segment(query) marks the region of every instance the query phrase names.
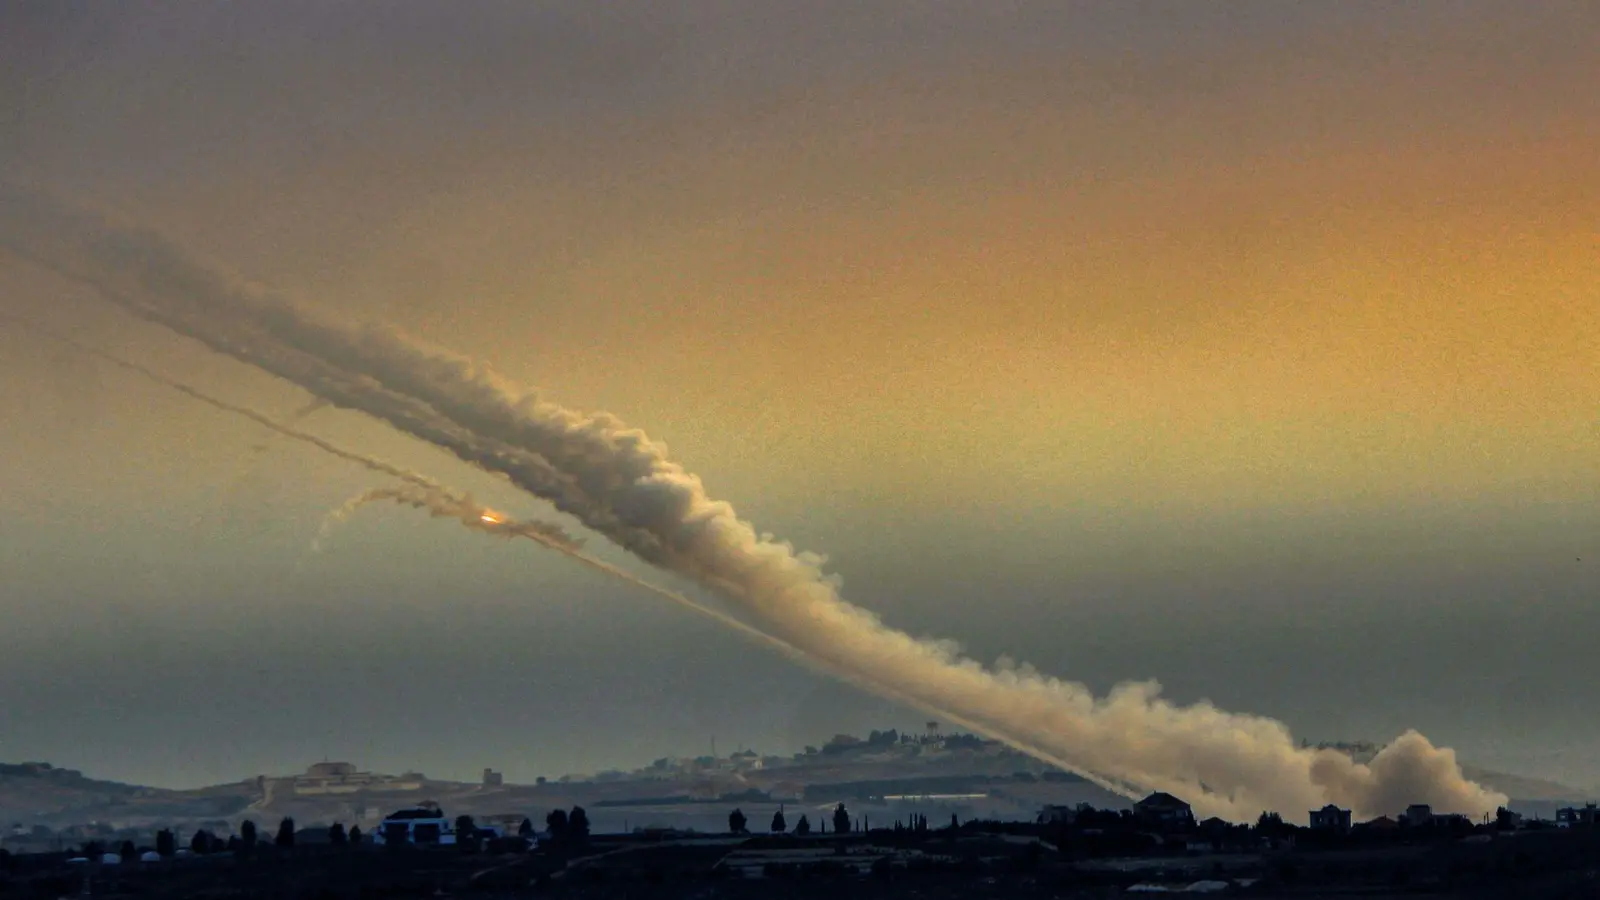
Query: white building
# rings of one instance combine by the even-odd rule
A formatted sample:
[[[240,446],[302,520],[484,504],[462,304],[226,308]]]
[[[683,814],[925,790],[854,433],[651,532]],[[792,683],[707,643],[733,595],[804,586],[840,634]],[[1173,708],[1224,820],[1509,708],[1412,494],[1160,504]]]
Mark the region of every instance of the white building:
[[[404,843],[422,846],[443,845],[454,845],[457,839],[453,821],[449,820],[438,806],[433,804],[424,804],[394,812],[383,819],[373,837],[375,843],[381,844]]]

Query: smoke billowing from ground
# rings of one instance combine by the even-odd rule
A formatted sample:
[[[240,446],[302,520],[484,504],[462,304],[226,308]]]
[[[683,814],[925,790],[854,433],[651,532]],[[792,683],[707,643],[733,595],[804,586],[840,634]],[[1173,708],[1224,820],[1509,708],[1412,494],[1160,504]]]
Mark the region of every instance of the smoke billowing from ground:
[[[1110,784],[1171,792],[1191,802],[1197,813],[1244,821],[1269,808],[1293,818],[1331,801],[1367,816],[1418,803],[1477,816],[1505,801],[1463,777],[1452,753],[1408,732],[1364,766],[1337,751],[1300,749],[1281,722],[1219,710],[1207,702],[1183,707],[1164,700],[1153,682],[1123,685],[1104,696],[1005,659],[989,668],[963,656],[953,643],[913,638],[841,598],[838,580],[823,571],[824,559],[759,533],[667,455],[667,449],[609,414],[579,414],[503,382],[478,363],[421,345],[387,327],[353,328],[324,319],[272,293],[251,288],[195,261],[155,235],[121,227],[35,195],[0,187],[0,244],[41,265],[93,284],[123,309],[275,374],[342,408],[358,410],[511,480],[656,567],[690,578],[734,604],[744,621],[829,672]]]

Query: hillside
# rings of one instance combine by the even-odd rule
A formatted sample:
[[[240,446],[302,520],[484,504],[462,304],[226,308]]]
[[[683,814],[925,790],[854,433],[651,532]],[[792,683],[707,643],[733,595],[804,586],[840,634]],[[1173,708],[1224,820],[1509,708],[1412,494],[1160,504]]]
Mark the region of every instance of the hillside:
[[[430,799],[452,815],[541,817],[549,809],[586,806],[597,829],[614,830],[649,825],[714,830],[736,805],[756,822],[781,808],[817,814],[844,802],[854,813],[887,823],[915,812],[932,817],[1030,819],[1043,805],[1088,803],[1105,808],[1124,807],[1128,801],[999,744],[967,735],[909,737],[887,730],[862,739],[841,735],[821,747],[788,756],[764,756],[748,751],[718,758],[662,759],[632,772],[611,771],[532,785],[441,781],[413,773],[397,777],[363,772],[346,763],[318,764],[300,776],[267,776],[194,790],[167,790],[98,780],[44,763],[0,765],[0,820],[73,836],[162,827],[232,829],[245,818],[267,823],[288,816],[304,826],[337,821],[369,828],[393,810]],[[1550,781],[1466,766],[1467,775],[1511,796],[1521,811],[1542,815],[1585,798],[1582,791]],[[1339,745],[1357,755],[1369,755],[1376,748]]]
[[[12,823],[14,832],[17,825],[41,825],[55,827],[103,822],[150,823],[181,822],[227,818],[240,812],[250,802],[243,786],[220,786],[191,791],[178,791],[93,779],[76,770],[59,768],[43,761],[0,765],[0,823]]]
[[[23,820],[91,812],[156,799],[165,792],[158,789],[92,779],[75,770],[58,768],[43,762],[26,762],[18,764],[0,764],[0,817],[9,820]]]

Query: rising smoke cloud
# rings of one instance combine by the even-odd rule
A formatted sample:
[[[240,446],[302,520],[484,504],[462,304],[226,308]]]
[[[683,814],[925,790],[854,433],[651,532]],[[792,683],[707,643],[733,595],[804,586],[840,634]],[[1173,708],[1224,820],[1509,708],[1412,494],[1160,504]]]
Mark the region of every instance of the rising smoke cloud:
[[[731,603],[752,626],[800,652],[816,667],[957,722],[1040,757],[1125,789],[1169,791],[1188,800],[1199,813],[1243,821],[1268,808],[1295,818],[1330,801],[1370,816],[1415,802],[1476,816],[1505,801],[1463,777],[1453,754],[1408,731],[1365,765],[1336,751],[1299,748],[1283,723],[1224,711],[1206,702],[1182,707],[1165,699],[1154,682],[1121,685],[1102,698],[1084,687],[1004,659],[990,668],[963,656],[954,643],[914,638],[844,600],[823,559],[759,533],[727,503],[710,498],[699,479],[669,457],[665,447],[610,414],[579,414],[503,381],[479,363],[419,344],[389,327],[349,327],[220,273],[149,232],[126,228],[29,192],[1,188],[0,243],[26,259],[95,286],[121,308],[292,382],[339,407],[364,412],[541,497],[650,564],[696,581]]]

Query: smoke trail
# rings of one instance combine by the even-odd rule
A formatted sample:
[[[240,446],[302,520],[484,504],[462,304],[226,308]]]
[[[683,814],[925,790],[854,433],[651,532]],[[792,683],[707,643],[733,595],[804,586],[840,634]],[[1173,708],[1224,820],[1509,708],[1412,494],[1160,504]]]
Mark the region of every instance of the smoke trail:
[[[234,282],[189,258],[152,233],[127,230],[33,195],[12,191],[3,197],[12,215],[0,216],[0,242],[28,259],[93,284],[123,309],[284,378],[343,408],[356,409],[451,452],[470,464],[501,474],[652,564],[695,580],[730,600],[762,630],[777,636],[826,670],[888,696],[916,698],[917,705],[1023,749],[1104,778],[1183,796],[1201,813],[1245,820],[1264,808],[1303,818],[1301,811],[1333,801],[1365,815],[1419,802],[1476,816],[1505,801],[1462,777],[1453,753],[1410,731],[1364,766],[1337,752],[1299,749],[1281,722],[1225,712],[1205,703],[1182,707],[1163,699],[1154,683],[1122,685],[1101,699],[1082,686],[1003,660],[991,669],[963,656],[953,643],[915,639],[842,599],[821,558],[759,534],[726,503],[709,498],[699,479],[668,458],[665,448],[608,414],[581,415],[506,384],[478,364],[419,345],[389,328],[350,328],[325,320],[273,294]]]
[[[271,448],[274,434],[257,444],[253,445],[241,460],[236,472],[219,488],[220,505],[227,506],[234,500],[257,465]],[[321,398],[316,398],[309,403],[294,411],[279,421],[286,426],[296,426],[302,423],[313,414],[332,405]],[[196,527],[204,520],[205,512],[200,510],[191,525]]]
[[[271,448],[272,438],[280,435],[271,433],[259,443],[253,445],[241,460],[237,469],[218,491],[217,505],[225,509],[233,505],[254,469]],[[316,412],[329,406],[329,402],[317,397],[311,402],[294,411],[279,421],[287,427],[300,424]],[[197,529],[207,520],[210,509],[198,508],[189,524],[191,530]]]
[[[898,694],[863,681],[849,673],[835,673],[819,665],[815,659],[793,645],[723,611],[640,577],[633,573],[582,551],[580,546],[569,543],[542,523],[515,520],[443,493],[414,488],[375,488],[357,495],[330,513],[318,538],[319,544],[333,527],[367,504],[386,500],[428,510],[434,517],[455,519],[468,528],[492,534],[530,539],[592,569],[644,589],[734,630],[757,643],[779,652],[807,667],[834,676],[931,714],[944,716],[952,724],[970,728],[977,728],[959,716],[951,716],[916,697]],[[1086,772],[1085,779],[1111,792],[1132,798],[1139,795],[1133,788]],[[1041,748],[1020,748],[1040,759],[1066,769],[1070,765]]]
[[[373,489],[357,495],[331,512],[325,519],[313,544],[313,550],[319,552],[333,529],[363,507],[372,503],[386,501],[425,510],[435,517],[456,519],[465,527],[492,535],[530,538],[548,547],[570,551],[580,550],[584,541],[571,535],[558,525],[534,520],[517,520],[477,504],[469,494],[455,494],[446,490],[408,485],[399,487]]]

